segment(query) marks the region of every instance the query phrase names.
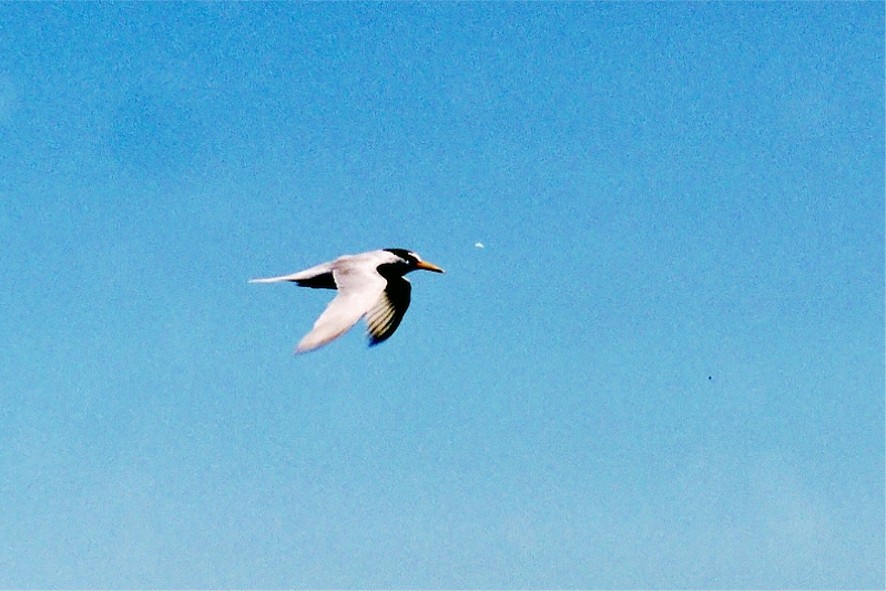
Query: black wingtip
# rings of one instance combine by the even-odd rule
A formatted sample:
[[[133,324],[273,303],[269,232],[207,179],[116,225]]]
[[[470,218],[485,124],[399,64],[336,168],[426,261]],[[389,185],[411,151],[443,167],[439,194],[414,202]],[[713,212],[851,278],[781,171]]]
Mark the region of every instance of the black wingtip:
[[[376,335],[371,333],[372,332],[367,332],[368,346],[370,347],[374,347],[388,340],[392,336],[394,331],[393,330],[385,334]]]

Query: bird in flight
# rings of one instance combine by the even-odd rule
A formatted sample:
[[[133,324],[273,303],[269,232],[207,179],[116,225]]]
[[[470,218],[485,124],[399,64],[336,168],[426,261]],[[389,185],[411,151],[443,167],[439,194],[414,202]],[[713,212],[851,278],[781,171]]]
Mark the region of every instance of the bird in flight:
[[[404,274],[420,269],[441,273],[445,272],[440,267],[425,261],[416,253],[405,249],[391,248],[365,252],[354,255],[343,255],[336,259],[293,274],[275,277],[253,279],[249,283],[293,282],[302,287],[338,290],[337,295],[318,318],[310,332],[302,338],[296,348],[296,354],[312,351],[329,343],[349,330],[362,318],[366,319],[370,346],[383,342],[393,334],[401,322],[410,303],[411,285]]]

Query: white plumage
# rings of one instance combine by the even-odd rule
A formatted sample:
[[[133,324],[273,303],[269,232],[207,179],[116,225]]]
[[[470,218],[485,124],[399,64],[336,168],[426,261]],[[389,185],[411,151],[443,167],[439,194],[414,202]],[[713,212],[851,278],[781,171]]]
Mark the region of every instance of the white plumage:
[[[296,353],[308,352],[327,344],[349,330],[362,318],[366,318],[371,346],[382,342],[391,336],[399,325],[410,303],[411,285],[404,275],[412,271],[420,269],[443,273],[442,269],[421,259],[416,253],[403,249],[381,249],[354,255],[345,255],[333,260],[290,275],[250,280],[250,283],[294,282],[300,286],[315,288],[335,289],[339,292],[316,321],[312,329],[298,344]]]

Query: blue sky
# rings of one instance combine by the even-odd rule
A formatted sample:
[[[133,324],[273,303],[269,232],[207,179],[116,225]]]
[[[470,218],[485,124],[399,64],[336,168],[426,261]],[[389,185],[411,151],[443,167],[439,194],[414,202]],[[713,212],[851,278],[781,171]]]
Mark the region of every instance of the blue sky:
[[[882,588],[884,584],[884,8],[873,3],[0,4],[0,327],[0,588],[56,588]],[[247,285],[248,278],[296,271],[339,255],[383,247],[413,248],[449,273],[413,275],[413,305],[394,338],[369,350],[359,329],[314,354],[296,357],[291,350],[329,300],[329,293],[283,285]]]

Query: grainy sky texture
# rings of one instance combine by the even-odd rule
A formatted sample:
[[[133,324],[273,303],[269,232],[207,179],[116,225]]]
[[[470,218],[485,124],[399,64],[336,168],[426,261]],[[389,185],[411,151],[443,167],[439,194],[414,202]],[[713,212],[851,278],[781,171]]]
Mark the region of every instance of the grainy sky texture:
[[[884,4],[814,3],[0,4],[0,558],[0,587],[331,588],[884,588]],[[340,255],[383,247],[413,248],[448,274],[413,274],[413,305],[394,338],[369,350],[359,329],[312,355],[292,355],[331,294],[287,285],[247,285],[248,278],[292,272]]]

